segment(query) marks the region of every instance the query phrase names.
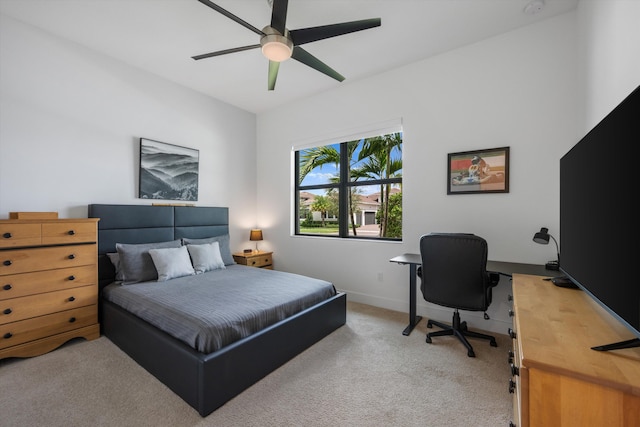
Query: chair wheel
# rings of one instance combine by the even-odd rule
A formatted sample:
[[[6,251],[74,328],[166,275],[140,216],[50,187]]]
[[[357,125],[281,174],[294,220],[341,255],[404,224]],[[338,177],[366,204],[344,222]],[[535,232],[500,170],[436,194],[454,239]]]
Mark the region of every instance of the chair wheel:
[[[468,353],[468,357],[475,357],[475,354],[473,350],[469,350]]]
[[[495,347],[497,347],[497,342],[495,340],[491,340],[490,342],[490,346]]]
[[[427,328],[432,328],[433,326],[433,325],[430,320],[429,322],[428,320],[427,324]]]
[[[426,343],[432,343],[432,340],[427,334],[426,339]]]

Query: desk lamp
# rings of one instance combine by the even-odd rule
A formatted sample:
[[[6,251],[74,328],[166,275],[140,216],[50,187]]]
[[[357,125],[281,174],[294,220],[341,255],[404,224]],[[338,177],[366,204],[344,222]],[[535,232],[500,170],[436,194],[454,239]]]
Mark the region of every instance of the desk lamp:
[[[550,261],[546,263],[545,268],[548,270],[555,270],[555,271],[559,270],[559,259],[560,257],[558,244],[556,240],[553,236],[548,233],[548,228],[542,227],[539,232],[536,232],[533,238],[533,241],[540,244],[548,244],[550,239],[552,239],[556,245],[557,255],[557,261]]]

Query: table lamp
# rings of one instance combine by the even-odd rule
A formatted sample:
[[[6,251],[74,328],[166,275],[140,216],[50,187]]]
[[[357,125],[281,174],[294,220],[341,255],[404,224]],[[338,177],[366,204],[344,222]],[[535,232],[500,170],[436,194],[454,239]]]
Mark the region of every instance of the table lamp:
[[[256,247],[256,251],[258,251],[258,244],[257,242],[263,240],[263,234],[261,229],[251,229],[250,234],[250,241],[256,241]]]

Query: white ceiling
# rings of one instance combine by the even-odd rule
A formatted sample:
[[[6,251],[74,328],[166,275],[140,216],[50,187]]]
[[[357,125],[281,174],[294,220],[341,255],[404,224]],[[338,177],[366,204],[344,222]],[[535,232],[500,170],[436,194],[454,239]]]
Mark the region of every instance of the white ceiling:
[[[256,49],[195,61],[190,56],[214,51],[259,43],[258,35],[196,0],[0,0],[0,13],[4,14],[122,61],[251,112],[262,112],[286,103],[362,79],[577,8],[578,0],[546,0],[543,11],[532,16],[522,11],[531,0],[289,0],[287,28],[294,29],[379,17],[383,24],[379,27],[303,45],[305,49],[347,78],[340,83],[294,60],[289,60],[281,64],[275,91],[267,91],[268,60]],[[211,0],[215,3],[259,29],[270,23],[271,12],[267,0]]]

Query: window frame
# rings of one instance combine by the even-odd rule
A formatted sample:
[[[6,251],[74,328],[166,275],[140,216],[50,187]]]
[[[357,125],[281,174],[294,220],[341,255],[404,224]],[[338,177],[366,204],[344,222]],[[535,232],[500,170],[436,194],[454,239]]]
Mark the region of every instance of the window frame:
[[[322,142],[304,147],[293,147],[294,175],[294,227],[293,231],[295,236],[330,238],[365,240],[402,242],[403,237],[377,237],[354,235],[349,235],[349,193],[353,187],[365,187],[377,185],[394,184],[398,185],[402,188],[402,176],[392,178],[359,180],[349,180],[351,169],[348,146],[350,142],[356,140],[359,144],[371,136],[361,137],[350,139],[342,138],[342,142]],[[338,204],[338,235],[332,234],[300,233],[300,192],[314,190],[337,189],[339,193]],[[300,153],[308,149],[330,145],[339,145],[339,182],[310,185],[300,185]],[[386,130],[373,135],[374,136],[382,136],[397,133],[402,134],[402,145],[404,145],[404,137],[402,129]]]

